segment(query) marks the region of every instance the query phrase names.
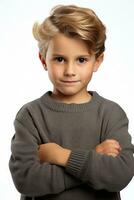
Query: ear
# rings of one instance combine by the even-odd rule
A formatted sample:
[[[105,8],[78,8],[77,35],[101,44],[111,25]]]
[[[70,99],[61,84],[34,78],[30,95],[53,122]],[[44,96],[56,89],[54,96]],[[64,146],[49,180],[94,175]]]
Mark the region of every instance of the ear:
[[[94,65],[93,72],[96,72],[103,61],[104,57],[104,53],[101,54],[101,55],[97,57],[95,62]]]
[[[39,51],[39,58],[45,70],[47,70],[47,66],[45,60]]]

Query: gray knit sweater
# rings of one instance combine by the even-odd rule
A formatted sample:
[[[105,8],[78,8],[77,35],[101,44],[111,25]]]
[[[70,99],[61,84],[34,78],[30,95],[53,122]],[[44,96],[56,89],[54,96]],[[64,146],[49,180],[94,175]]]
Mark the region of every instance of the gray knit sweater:
[[[95,92],[90,92],[92,99],[90,102],[81,104],[69,104],[61,103],[51,98],[51,92],[48,92],[41,97],[23,106],[17,114],[14,124],[15,126],[15,134],[12,139],[11,149],[12,153],[9,163],[10,169],[14,183],[17,189],[21,194],[21,200],[69,200],[120,200],[120,192],[131,180],[134,174],[134,159],[133,157],[134,147],[131,143],[131,137],[128,132],[128,120],[125,113],[119,105],[102,97]],[[46,163],[40,163],[38,156],[38,145],[49,142],[53,142],[73,151],[70,156],[66,168],[63,167]],[[114,139],[120,142],[123,151],[116,157],[102,155],[95,152],[95,146],[107,139]]]

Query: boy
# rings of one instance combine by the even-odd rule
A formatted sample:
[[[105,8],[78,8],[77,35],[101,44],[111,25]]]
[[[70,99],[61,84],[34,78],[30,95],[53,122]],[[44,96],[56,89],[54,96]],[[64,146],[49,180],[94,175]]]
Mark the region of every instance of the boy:
[[[133,156],[134,148],[131,142],[131,137],[128,132],[128,120],[126,114],[119,105],[102,97],[94,91],[87,91],[87,86],[91,79],[93,72],[97,71],[103,60],[105,47],[106,31],[104,25],[92,10],[75,6],[58,6],[52,10],[51,14],[41,25],[35,24],[33,29],[34,37],[38,40],[39,48],[39,56],[45,70],[47,70],[50,79],[53,85],[53,90],[46,93],[41,97],[23,106],[18,113],[15,120],[15,128],[16,132],[12,140],[12,153],[9,164],[12,176],[16,187],[21,194],[21,200],[45,199],[66,200],[108,200],[120,199],[120,191],[129,183],[133,176],[134,172],[134,160]]]

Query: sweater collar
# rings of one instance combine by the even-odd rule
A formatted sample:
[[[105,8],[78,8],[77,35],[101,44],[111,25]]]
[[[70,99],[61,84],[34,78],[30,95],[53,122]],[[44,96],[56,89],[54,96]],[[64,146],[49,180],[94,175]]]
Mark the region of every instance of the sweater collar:
[[[67,104],[69,103],[62,103],[56,100],[51,97],[52,92],[50,91],[46,92],[41,98],[41,101],[44,103],[46,107],[52,110],[54,110],[58,112],[85,112],[90,109],[94,107],[98,101],[99,99],[99,94],[98,96],[97,92],[91,91],[88,92],[92,95],[92,99],[88,102],[79,104],[73,103]]]

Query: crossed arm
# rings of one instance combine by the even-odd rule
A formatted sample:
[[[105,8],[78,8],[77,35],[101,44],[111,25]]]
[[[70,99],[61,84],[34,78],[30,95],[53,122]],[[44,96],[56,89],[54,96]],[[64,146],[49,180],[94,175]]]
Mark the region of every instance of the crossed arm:
[[[39,146],[39,150],[38,153],[41,163],[46,162],[57,165],[65,167],[66,166],[72,150],[64,148],[61,146],[55,143],[47,143]],[[112,139],[108,139],[103,142],[99,144],[95,147],[95,151],[100,154],[104,154],[110,156],[117,157],[121,150],[121,147],[118,141]]]
[[[61,192],[85,183],[93,188],[97,190],[104,189],[111,192],[121,191],[130,181],[133,177],[134,161],[133,157],[134,147],[131,143],[131,137],[128,133],[128,122],[126,117],[122,116],[117,118],[117,114],[115,111],[113,116],[114,120],[114,124],[109,124],[107,131],[106,140],[98,145],[92,150],[75,149],[72,151],[55,143],[46,143],[38,146],[40,140],[37,141],[38,132],[36,130],[27,110],[22,110],[23,112],[19,114],[14,123],[16,133],[12,140],[11,151],[12,149],[12,154],[9,163],[10,170],[16,187],[19,192],[28,196],[41,196],[51,194],[57,194]],[[49,142],[47,139],[43,141]]]

